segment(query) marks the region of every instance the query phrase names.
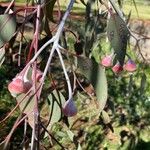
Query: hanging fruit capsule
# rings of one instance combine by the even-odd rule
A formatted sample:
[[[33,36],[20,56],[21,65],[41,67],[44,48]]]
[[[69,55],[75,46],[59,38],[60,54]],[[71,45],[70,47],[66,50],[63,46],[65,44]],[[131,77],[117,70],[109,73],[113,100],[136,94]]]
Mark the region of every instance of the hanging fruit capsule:
[[[115,64],[116,65],[112,67],[112,71],[117,74],[118,74],[123,71],[123,67],[121,66],[119,62]]]
[[[23,93],[27,93],[28,91],[32,86],[31,82],[28,80],[24,81],[22,76],[18,76],[16,77],[12,80],[13,81],[9,83],[8,88],[9,91],[13,97],[15,97],[19,94]]]
[[[124,66],[124,69],[129,72],[134,72],[136,69],[137,68],[135,62],[132,60],[130,58]]]
[[[107,55],[109,56],[106,56],[102,59],[101,64],[105,67],[111,67],[112,65],[112,60],[113,62],[112,57],[112,55]]]
[[[64,105],[62,109],[62,113],[63,112],[65,116],[70,117],[75,116],[77,113],[77,109],[74,102],[72,98],[68,100],[67,100]]]

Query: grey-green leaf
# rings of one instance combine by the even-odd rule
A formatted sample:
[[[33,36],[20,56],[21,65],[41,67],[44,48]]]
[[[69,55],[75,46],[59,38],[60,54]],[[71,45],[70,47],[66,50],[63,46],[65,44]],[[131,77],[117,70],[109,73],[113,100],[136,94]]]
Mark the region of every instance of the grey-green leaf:
[[[82,150],[82,148],[80,144],[81,143],[78,143],[78,147],[77,150]]]
[[[48,105],[50,113],[50,122],[48,126],[47,125],[47,130],[51,130],[52,125],[60,120],[62,115],[62,111],[61,110],[63,104],[64,106],[65,100],[65,99],[61,92],[54,90],[48,97]],[[47,133],[45,133],[44,137],[47,137]]]
[[[142,76],[141,81],[140,91],[141,95],[143,94],[146,86],[147,76],[146,78],[145,72]]]
[[[13,15],[7,14],[3,14],[5,15],[0,15],[0,47],[1,47],[10,40],[13,36],[16,30],[16,24],[15,17]]]
[[[0,68],[3,63],[5,59],[5,48],[3,47],[1,48],[0,49]]]
[[[75,136],[73,132],[69,130],[66,131],[69,137],[72,142],[74,141],[74,136]]]
[[[114,50],[116,54],[116,56],[121,65],[125,64],[124,63],[124,59],[125,59],[127,43],[129,36],[129,31],[126,24],[125,23],[122,19],[121,17],[120,17],[116,14],[115,14],[111,16],[108,22],[107,27],[107,32],[108,38],[111,44],[111,46]]]
[[[102,117],[105,124],[111,123],[110,122],[110,118],[107,112],[103,110],[102,113]]]
[[[96,63],[95,60],[93,60],[88,58],[82,57],[78,57],[78,68],[81,74],[83,74],[90,82],[93,86],[96,93],[97,98],[99,102],[100,108],[100,113],[103,110],[106,104],[107,98],[107,91],[108,93],[107,85],[107,81],[106,77],[105,70],[102,66]]]
[[[63,104],[65,103],[65,99],[63,95],[62,96],[61,92],[57,92],[55,89],[48,97],[49,104],[49,108],[51,112],[51,117],[50,124],[52,125],[54,123],[59,121],[61,117],[62,113],[61,115],[62,112],[61,109]]]
[[[49,20],[54,22],[53,15],[53,11],[56,0],[49,0],[51,1],[47,0],[46,0],[46,4],[47,3],[45,7],[45,14],[46,16]]]
[[[21,94],[16,98],[18,103],[20,103],[19,106],[20,109],[22,113],[26,114],[27,116],[28,114],[28,121],[29,125],[33,128],[34,124],[34,117],[33,113],[34,107],[34,96],[27,95],[27,97],[25,93]]]

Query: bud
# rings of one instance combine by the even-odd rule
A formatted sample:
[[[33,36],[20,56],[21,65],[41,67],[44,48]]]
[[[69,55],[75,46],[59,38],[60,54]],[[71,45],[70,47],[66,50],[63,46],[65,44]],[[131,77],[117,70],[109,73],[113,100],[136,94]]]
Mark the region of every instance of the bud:
[[[121,66],[119,62],[115,64],[116,65],[112,67],[113,72],[117,74],[123,71],[123,67]]]
[[[107,55],[109,56],[104,57],[101,62],[102,65],[106,67],[111,67],[112,65],[112,55]]]
[[[24,81],[22,77],[21,76],[17,76],[17,77],[13,79],[13,81],[9,83],[8,88],[9,91],[13,97],[15,97],[19,94],[28,92],[28,91],[32,86],[32,84],[28,81]]]
[[[68,100],[67,100],[64,105],[62,110],[65,116],[70,117],[71,117],[77,114],[77,109],[74,102],[72,98]]]
[[[41,70],[37,69],[36,69],[36,77],[35,77],[37,82],[40,81],[41,77],[42,79],[43,72]],[[34,78],[34,74],[32,70],[32,81]]]
[[[134,61],[130,59],[129,59],[127,63],[124,65],[124,69],[130,72],[132,72],[136,70],[136,65]]]

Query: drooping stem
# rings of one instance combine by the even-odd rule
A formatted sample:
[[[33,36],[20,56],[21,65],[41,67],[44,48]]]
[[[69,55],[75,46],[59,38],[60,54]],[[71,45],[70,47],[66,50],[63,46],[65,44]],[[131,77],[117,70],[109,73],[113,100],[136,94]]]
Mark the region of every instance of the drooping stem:
[[[38,150],[39,148],[39,124],[38,126],[40,116],[39,115],[38,102],[38,98],[39,98],[36,92],[37,88],[36,79],[36,74],[37,64],[35,60],[33,68],[33,90],[35,94],[34,97],[34,112],[33,110],[34,114],[34,125],[32,131],[31,147],[31,150],[35,149],[34,148]],[[41,9],[41,5],[39,5],[41,4],[37,5],[37,12],[36,23],[36,27],[34,35],[35,41],[34,46],[35,50],[35,54],[36,54],[38,50],[39,30],[40,32],[40,17]]]
[[[69,97],[70,100],[72,97],[72,90],[70,80],[66,70],[64,62],[62,56],[60,52],[60,49],[58,48],[56,49],[61,63],[64,73],[68,87]]]

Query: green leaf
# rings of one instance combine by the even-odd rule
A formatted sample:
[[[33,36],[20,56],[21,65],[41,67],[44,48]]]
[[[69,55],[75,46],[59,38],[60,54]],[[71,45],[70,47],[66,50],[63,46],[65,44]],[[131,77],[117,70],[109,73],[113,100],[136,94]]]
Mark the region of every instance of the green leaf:
[[[74,141],[74,136],[75,136],[73,132],[69,130],[66,131],[69,137],[72,142]]]
[[[3,63],[5,59],[5,48],[3,47],[1,48],[0,49],[0,68]]]
[[[102,117],[105,124],[111,123],[110,122],[110,118],[107,112],[103,110],[102,113]]]
[[[87,5],[84,0],[80,0],[80,1],[84,6],[88,6]]]
[[[33,96],[28,95],[27,97],[26,94],[22,93],[24,94],[19,94],[21,95],[17,96],[17,98],[16,98],[18,103],[20,103],[19,106],[20,110],[24,112],[23,113],[27,114],[32,111],[33,111],[34,105],[34,100]],[[24,101],[23,99],[24,97]]]
[[[138,17],[139,19],[139,15],[137,6],[135,0],[133,0],[133,3]]]
[[[146,86],[147,76],[146,78],[145,72],[142,76],[141,80],[140,93],[141,94],[143,94]]]
[[[48,103],[46,103],[48,106],[50,114],[50,122],[48,126],[47,125],[47,130],[51,130],[52,125],[60,120],[62,115],[62,111],[61,109],[63,104],[64,106],[65,101],[66,101],[64,97],[61,92],[54,90],[48,97]],[[47,137],[47,133],[46,132],[44,137]]]
[[[53,22],[54,22],[53,15],[53,11],[56,0],[46,0],[45,4],[46,2],[45,9],[45,14],[48,19]]]
[[[13,36],[16,30],[16,24],[15,17],[13,15],[7,14],[3,14],[5,15],[0,15],[0,47],[1,47],[10,40]]]
[[[108,93],[107,85],[107,81],[106,77],[105,70],[102,66],[96,63],[95,60],[93,60],[88,58],[82,57],[78,57],[78,66],[80,73],[84,75],[89,81],[93,86],[96,93],[97,98],[99,102],[100,110],[101,111],[103,110],[106,104],[107,98],[107,91]]]
[[[81,143],[78,143],[78,147],[77,150],[82,150],[82,148],[80,144]]]
[[[16,98],[18,103],[20,103],[19,106],[20,109],[22,113],[29,115],[28,116],[28,121],[29,125],[33,128],[34,124],[34,117],[33,113],[30,113],[34,111],[34,96],[30,95],[29,95],[25,97],[26,94],[22,93],[24,94],[21,94]],[[24,101],[23,99],[24,97]]]
[[[61,111],[62,105],[64,105],[65,101],[65,99],[61,92],[54,90],[48,97],[48,101],[49,109],[51,113],[51,119],[50,124],[52,124],[59,121],[61,117],[62,113],[62,109]]]
[[[124,21],[116,14],[115,14],[111,16],[108,22],[107,27],[107,32],[108,38],[111,44],[111,46],[114,50],[116,54],[117,59],[120,63],[123,66],[126,53],[127,42],[129,37],[129,32],[127,27]]]

